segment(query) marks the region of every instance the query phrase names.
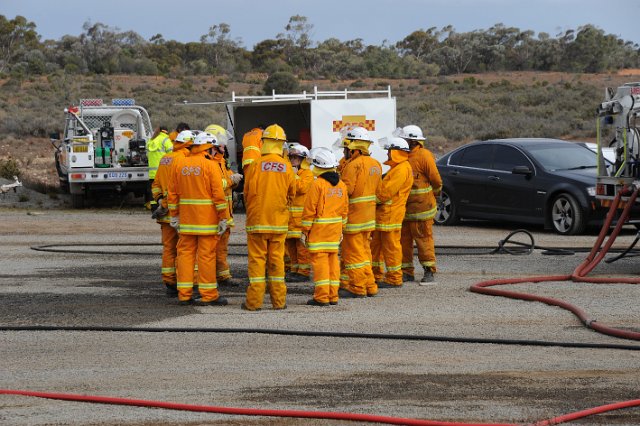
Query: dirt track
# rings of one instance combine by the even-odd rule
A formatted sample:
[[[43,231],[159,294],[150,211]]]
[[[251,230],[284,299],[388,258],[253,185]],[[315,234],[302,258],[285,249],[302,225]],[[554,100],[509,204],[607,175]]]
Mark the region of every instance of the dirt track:
[[[1,388],[104,395],[223,406],[356,412],[447,421],[526,423],[604,404],[640,398],[640,355],[637,351],[478,344],[267,335],[251,333],[144,333],[140,332],[0,331]],[[478,295],[467,291],[469,286],[482,279],[569,273],[584,256],[545,256],[537,251],[529,256],[487,255],[446,255],[439,249],[438,286],[422,287],[407,282],[402,289],[382,290],[380,297],[363,300],[341,300],[339,305],[328,309],[304,306],[312,291],[310,284],[290,284],[287,311],[271,311],[267,297],[264,310],[253,314],[240,310],[247,278],[242,218],[232,237],[232,270],[241,286],[221,290],[231,303],[226,307],[182,307],[166,297],[159,283],[159,246],[139,246],[135,244],[160,242],[158,226],[142,210],[63,211],[30,212],[15,209],[1,211],[0,325],[77,325],[185,328],[224,327],[399,334],[595,343],[638,344],[597,334],[583,327],[571,313],[545,305]],[[321,420],[240,417],[65,402],[0,395],[0,423],[16,425],[75,424],[116,425],[193,424],[327,424]],[[640,287],[632,285],[547,284],[518,284],[517,289],[561,298],[580,306],[605,324],[637,331],[640,327]],[[507,227],[467,226],[436,229],[437,245],[494,245],[510,231]],[[83,248],[102,251],[106,254],[62,254],[30,250],[30,246],[57,243],[125,243],[131,245]],[[571,424],[640,425],[640,408],[598,415]],[[537,243],[546,246],[591,246],[596,236],[558,237],[538,229],[534,233]],[[640,268],[633,258],[596,268],[595,275],[639,275]],[[615,246],[627,246],[636,234],[629,228]],[[130,255],[112,254],[119,250],[138,252]]]

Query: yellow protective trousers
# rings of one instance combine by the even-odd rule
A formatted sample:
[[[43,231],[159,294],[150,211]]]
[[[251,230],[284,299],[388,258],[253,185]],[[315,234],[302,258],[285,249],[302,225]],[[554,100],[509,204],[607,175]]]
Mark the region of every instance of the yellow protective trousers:
[[[179,236],[176,230],[167,223],[160,223],[163,249],[162,256],[162,263],[161,270],[163,283],[175,286],[177,281],[176,274],[176,267],[177,245]]]
[[[286,238],[286,248],[290,261],[290,271],[292,272],[309,277],[311,271],[310,256],[308,249],[304,246],[299,238]]]
[[[337,252],[317,252],[315,251],[310,253],[311,257],[311,262],[314,273],[314,294],[313,298],[318,302],[323,303],[338,302],[338,291],[340,283],[340,262]]]
[[[230,270],[227,259],[228,251],[228,244],[230,236],[230,229],[227,229],[219,238],[217,245],[216,252],[216,277],[218,281],[226,280],[231,278]]]
[[[432,229],[433,219],[424,221],[407,221],[403,222],[401,233],[402,257],[402,271],[409,275],[414,276],[413,255],[413,246],[414,240],[418,250],[418,258],[421,265],[429,268],[436,273],[436,266],[435,247]]]
[[[401,229],[389,231],[374,231],[371,246],[373,262],[372,263],[372,269],[376,281],[382,281],[394,285],[401,285],[403,281],[401,268],[402,260],[402,247],[400,241]]]
[[[373,273],[371,263],[371,258],[370,239],[371,231],[365,231],[357,233],[347,233],[343,234],[342,249],[342,258],[344,271],[341,275],[341,281],[340,286],[354,294],[364,295],[371,294],[369,295],[377,294],[377,286]]]
[[[269,284],[269,292],[272,305],[274,309],[283,309],[286,305],[286,290],[284,264],[284,253],[286,233],[247,233],[249,286],[247,288],[245,305],[248,310],[256,310],[262,307],[267,281]]]
[[[219,236],[215,235],[200,235],[180,234],[177,247],[177,281],[178,297],[180,301],[185,301],[190,299],[193,293],[194,275],[194,269],[197,257],[198,265],[198,288],[203,302],[217,300],[219,296],[216,279],[216,248]]]

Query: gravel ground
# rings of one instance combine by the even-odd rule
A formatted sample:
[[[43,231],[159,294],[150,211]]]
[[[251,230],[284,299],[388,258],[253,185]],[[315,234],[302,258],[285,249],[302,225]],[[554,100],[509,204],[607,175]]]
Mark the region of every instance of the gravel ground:
[[[2,388],[112,396],[231,407],[340,411],[461,422],[530,422],[605,404],[640,398],[640,353],[636,351],[351,338],[284,336],[249,333],[232,334],[169,332],[0,331],[0,383]],[[439,267],[436,286],[422,287],[410,282],[399,289],[382,289],[379,297],[362,300],[341,300],[337,307],[317,308],[304,305],[312,293],[311,284],[289,284],[288,310],[272,311],[267,297],[263,312],[241,311],[247,279],[243,215],[232,235],[231,266],[238,286],[220,289],[230,302],[228,307],[184,307],[165,297],[159,278],[159,228],[141,208],[124,208],[79,211],[35,208],[10,207],[1,209],[0,325],[106,326],[187,328],[220,327],[373,333],[619,344],[638,343],[600,335],[583,327],[570,312],[541,304],[480,295],[468,292],[469,286],[484,279],[570,273],[585,255],[547,256],[538,251],[528,256],[448,254],[446,246],[495,246],[512,228],[477,223],[435,229]],[[247,417],[65,402],[17,396],[0,396],[0,423],[15,425],[100,425],[213,424],[306,425],[327,424],[326,420]],[[559,298],[578,305],[605,324],[631,330],[640,331],[640,286],[615,284],[598,285],[555,282],[517,285],[510,288]],[[640,425],[640,409],[634,408],[588,417],[571,424]],[[537,245],[590,248],[596,234],[563,238],[537,228],[533,232]],[[639,276],[640,267],[632,258],[596,268],[593,276]],[[65,248],[104,252],[99,254],[66,254],[31,250],[32,246],[51,244],[108,244]],[[614,246],[625,247],[635,238],[635,229],[626,229]]]

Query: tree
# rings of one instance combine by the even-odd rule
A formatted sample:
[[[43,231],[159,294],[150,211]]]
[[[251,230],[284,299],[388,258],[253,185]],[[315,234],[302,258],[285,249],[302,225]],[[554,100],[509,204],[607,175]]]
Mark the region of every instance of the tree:
[[[230,26],[224,22],[209,28],[209,32],[201,37],[201,43],[205,45],[206,59],[214,71],[219,72],[231,72],[236,66],[234,55],[240,48],[241,44],[240,39],[232,40],[229,35],[231,31]]]
[[[36,25],[32,22],[27,21],[23,16],[16,16],[13,20],[8,20],[4,15],[0,15],[0,72],[4,72],[16,61],[27,52],[31,51],[39,47],[39,39],[40,37],[36,31]]]
[[[296,93],[299,89],[299,83],[297,78],[292,74],[288,72],[277,72],[269,76],[264,85],[263,90],[266,95],[271,95],[274,90],[277,93]]]

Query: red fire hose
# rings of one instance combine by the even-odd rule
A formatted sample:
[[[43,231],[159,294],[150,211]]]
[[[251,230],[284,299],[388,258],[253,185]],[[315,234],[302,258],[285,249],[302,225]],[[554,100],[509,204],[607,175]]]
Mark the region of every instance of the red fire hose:
[[[640,284],[640,279],[634,278],[600,278],[586,277],[602,260],[612,245],[629,216],[630,210],[638,195],[639,189],[635,189],[631,195],[620,216],[612,233],[603,245],[604,240],[611,225],[623,192],[619,191],[611,205],[597,240],[588,256],[574,271],[571,275],[541,276],[526,278],[489,280],[477,283],[470,287],[470,291],[478,293],[531,301],[537,301],[562,308],[568,310],[578,317],[586,327],[603,334],[633,340],[640,340],[640,333],[616,328],[597,323],[595,319],[590,318],[588,314],[578,307],[564,301],[548,297],[511,291],[492,289],[487,287],[523,283],[556,282],[561,281],[584,282],[602,284]]]
[[[476,423],[450,422],[416,419],[352,413],[293,410],[260,409],[198,405],[135,399],[73,394],[0,389],[0,394],[26,396],[60,400],[95,403],[114,405],[122,405],[199,412],[204,412],[233,415],[280,417],[309,418],[354,421],[400,425],[437,426],[518,426],[511,423]],[[542,426],[555,425],[601,413],[626,408],[640,406],[640,399],[600,406],[536,422],[531,426]]]

